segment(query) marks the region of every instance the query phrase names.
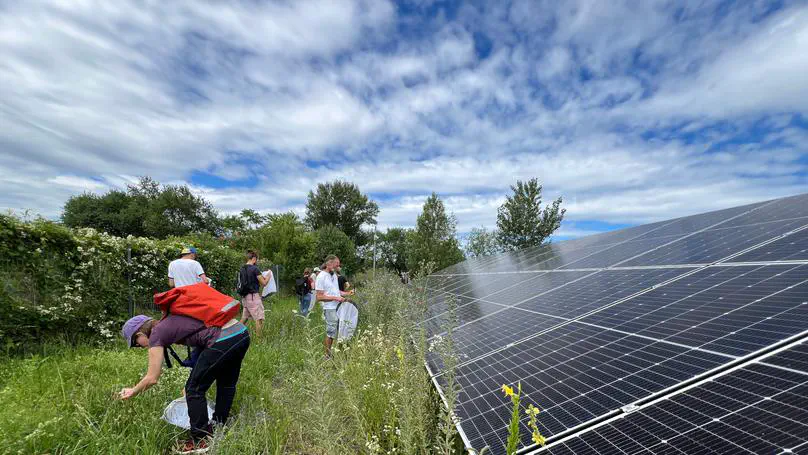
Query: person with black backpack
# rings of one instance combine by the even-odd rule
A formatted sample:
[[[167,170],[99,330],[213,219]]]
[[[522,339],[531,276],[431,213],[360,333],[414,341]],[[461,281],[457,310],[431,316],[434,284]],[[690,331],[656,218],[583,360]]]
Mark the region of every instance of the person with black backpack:
[[[304,268],[303,276],[295,280],[295,291],[299,301],[300,313],[303,317],[307,317],[310,310],[312,297],[311,291],[312,289],[311,268]]]
[[[243,309],[243,313],[240,323],[245,324],[251,317],[255,322],[255,335],[260,337],[265,314],[263,302],[259,290],[268,284],[268,278],[264,277],[260,270],[256,265],[259,258],[258,253],[249,249],[246,253],[247,262],[241,268],[238,276],[237,291],[241,298],[241,302]]]

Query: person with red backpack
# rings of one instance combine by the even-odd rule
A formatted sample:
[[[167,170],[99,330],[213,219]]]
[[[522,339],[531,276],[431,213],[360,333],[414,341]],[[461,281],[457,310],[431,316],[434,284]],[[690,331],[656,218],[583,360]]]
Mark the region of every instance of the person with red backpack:
[[[206,393],[215,380],[217,387],[213,424],[222,425],[226,423],[233,402],[243,360],[250,344],[250,337],[246,326],[234,318],[239,310],[238,302],[202,283],[173,289],[154,296],[155,304],[163,310],[163,319],[157,320],[145,315],[139,315],[127,320],[122,329],[122,335],[129,347],[139,347],[148,348],[148,371],[134,387],[121,389],[119,399],[127,400],[143,392],[158,382],[167,350],[173,344],[181,344],[200,351],[185,386],[185,392],[190,423],[190,439],[182,442],[178,453],[205,453],[209,448],[209,438],[213,433],[213,428],[208,416]]]

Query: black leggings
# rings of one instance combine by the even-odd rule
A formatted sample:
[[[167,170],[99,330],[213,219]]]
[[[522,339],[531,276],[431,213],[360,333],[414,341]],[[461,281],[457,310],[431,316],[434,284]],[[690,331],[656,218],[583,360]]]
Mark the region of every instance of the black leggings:
[[[204,349],[192,371],[185,387],[191,430],[191,437],[195,442],[210,434],[206,397],[206,393],[215,380],[217,385],[215,412],[213,418],[215,422],[223,424],[227,421],[234,398],[242,362],[250,343],[249,333],[246,331],[231,338],[217,342],[211,347]]]

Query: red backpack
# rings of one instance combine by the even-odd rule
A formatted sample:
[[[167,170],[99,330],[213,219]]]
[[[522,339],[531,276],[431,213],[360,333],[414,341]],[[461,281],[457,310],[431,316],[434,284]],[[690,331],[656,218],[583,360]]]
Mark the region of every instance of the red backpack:
[[[220,293],[205,283],[198,283],[191,285],[175,288],[165,292],[154,295],[154,303],[165,315],[172,314],[187,316],[204,322],[207,327],[221,327],[237,316],[240,305],[238,301],[227,295]]]

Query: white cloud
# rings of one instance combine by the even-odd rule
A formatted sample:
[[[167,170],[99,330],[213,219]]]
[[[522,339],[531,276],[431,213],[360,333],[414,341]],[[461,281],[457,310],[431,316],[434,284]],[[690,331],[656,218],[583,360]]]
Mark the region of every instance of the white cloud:
[[[206,188],[196,183],[192,187],[228,214],[246,207],[266,211],[302,210],[307,192],[318,183],[342,177],[381,197],[380,226],[413,225],[426,195],[435,190],[457,216],[461,233],[479,225],[494,226],[497,208],[513,182],[538,176],[544,185],[546,202],[563,194],[568,212],[567,237],[590,231],[578,222],[640,223],[807,191],[808,132],[794,115],[808,115],[808,60],[803,56],[808,38],[808,8],[790,5],[766,18],[764,6],[749,2],[722,9],[716,2],[570,2],[528,1],[463,4],[455,15],[407,16],[388,1],[228,2],[51,2],[13,2],[0,11],[0,203],[0,208],[31,209],[55,217],[70,194],[124,187],[145,173],[165,182],[186,183],[194,171],[208,172],[230,182],[249,180],[255,187]],[[475,40],[491,45],[485,58],[475,53]]]
[[[650,100],[640,112],[656,114],[669,114],[686,117],[704,115],[720,118],[729,118],[749,114],[808,111],[808,58],[805,53],[808,46],[808,7],[786,11],[766,21],[758,31],[704,66],[694,78],[678,79],[665,84],[659,94]]]

